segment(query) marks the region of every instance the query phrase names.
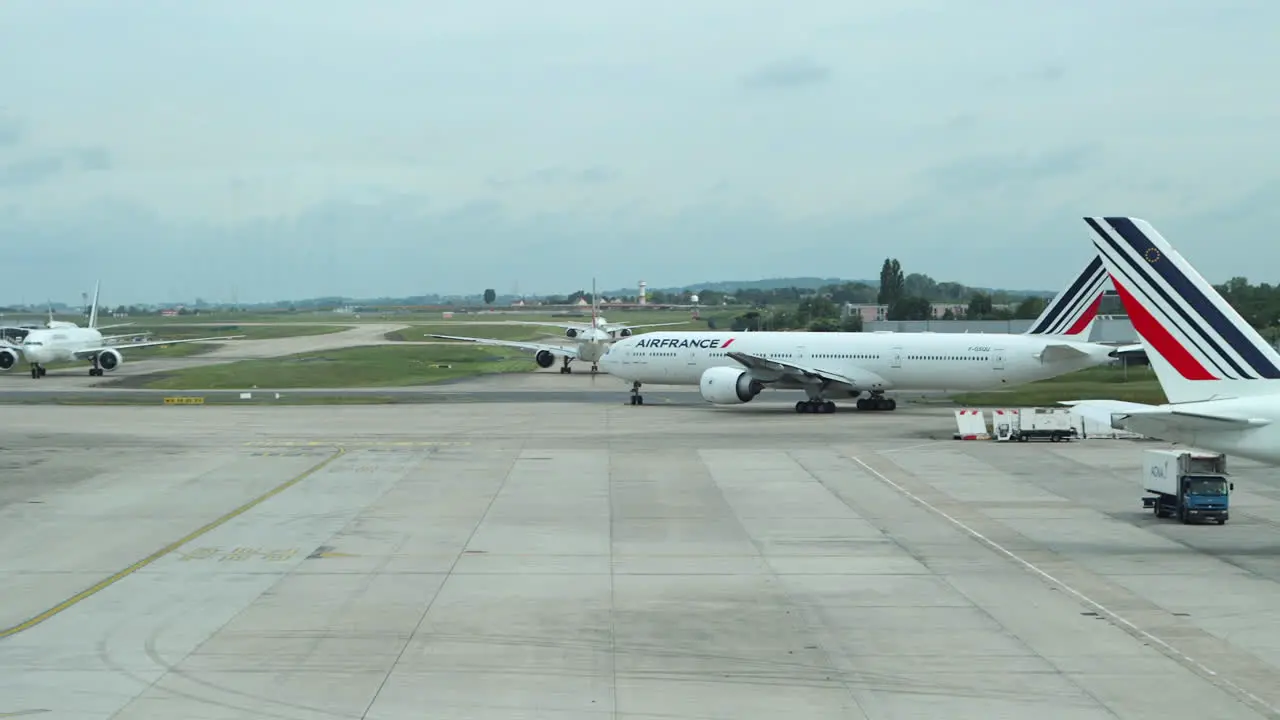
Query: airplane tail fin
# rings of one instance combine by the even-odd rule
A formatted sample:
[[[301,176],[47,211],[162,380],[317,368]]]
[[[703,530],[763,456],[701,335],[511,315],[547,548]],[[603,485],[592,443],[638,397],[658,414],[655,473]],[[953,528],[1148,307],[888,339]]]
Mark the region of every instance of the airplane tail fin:
[[[1082,340],[1089,339],[1108,280],[1107,272],[1100,258],[1095,256],[1073,282],[1050,301],[1025,334],[1062,336]]]
[[[596,280],[594,277],[592,283],[592,299],[591,303],[592,313],[592,329],[598,329],[598,298],[596,290]]]
[[[93,304],[88,307],[88,327],[95,328],[97,327],[97,292],[103,281],[98,281],[93,284]]]
[[[1280,393],[1280,353],[1276,352],[1176,250],[1145,220],[1129,217],[1086,217],[1094,244],[1133,325],[1147,349],[1148,358],[1170,403],[1179,403]]]
[[[98,308],[99,298],[100,280],[95,283],[95,289],[89,316],[87,328],[96,328],[97,324]]]

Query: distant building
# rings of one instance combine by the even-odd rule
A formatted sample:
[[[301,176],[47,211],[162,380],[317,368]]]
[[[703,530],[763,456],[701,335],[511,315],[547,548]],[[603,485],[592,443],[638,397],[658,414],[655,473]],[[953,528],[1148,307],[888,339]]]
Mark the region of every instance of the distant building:
[[[931,304],[931,317],[935,319],[941,319],[945,317],[947,311],[951,311],[953,317],[959,318],[964,316],[968,308],[968,304],[952,303],[940,303],[936,302]]]
[[[842,309],[842,319],[846,319],[852,316],[860,316],[864,323],[884,321],[887,319],[888,305],[876,304],[864,304],[846,303]]]

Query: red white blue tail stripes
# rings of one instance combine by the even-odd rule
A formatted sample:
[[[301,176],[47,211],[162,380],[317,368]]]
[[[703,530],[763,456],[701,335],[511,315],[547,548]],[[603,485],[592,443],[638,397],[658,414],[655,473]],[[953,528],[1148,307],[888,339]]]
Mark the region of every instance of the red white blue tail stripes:
[[[1071,285],[1052,300],[1026,333],[1030,335],[1076,335],[1082,333],[1096,316],[1109,278],[1101,259],[1096,255]]]
[[[1280,378],[1280,356],[1260,336],[1175,249],[1147,221],[1126,217],[1086,217],[1094,244],[1109,273],[1134,326],[1145,342],[1186,380],[1252,380]]]

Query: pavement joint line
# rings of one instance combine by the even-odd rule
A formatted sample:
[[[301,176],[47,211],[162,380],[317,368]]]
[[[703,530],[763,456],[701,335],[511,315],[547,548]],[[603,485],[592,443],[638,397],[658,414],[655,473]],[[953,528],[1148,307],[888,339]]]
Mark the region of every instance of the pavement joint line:
[[[0,630],[0,641],[30,629],[50,619],[171,553],[186,544],[206,534],[315,474],[346,453],[345,447],[337,447],[334,453],[319,463],[259,496],[240,506],[129,566],[106,578],[52,607],[16,625]]]
[[[907,498],[954,525],[984,545],[1004,556],[1069,594],[1111,620],[1129,635],[1144,641],[1159,649],[1162,653],[1227,690],[1256,709],[1262,709],[1269,717],[1280,718],[1280,710],[1248,690],[1220,675],[1212,669],[1153,634],[1142,629],[1132,622],[1029,561],[922,498],[888,477],[857,456],[847,456],[869,473]]]

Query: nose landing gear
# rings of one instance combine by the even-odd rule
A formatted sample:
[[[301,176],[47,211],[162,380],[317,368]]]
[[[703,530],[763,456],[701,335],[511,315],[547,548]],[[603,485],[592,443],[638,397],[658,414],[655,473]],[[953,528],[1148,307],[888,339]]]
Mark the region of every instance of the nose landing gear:
[[[643,397],[640,393],[641,382],[633,382],[631,393],[630,402],[631,405],[643,405]]]

